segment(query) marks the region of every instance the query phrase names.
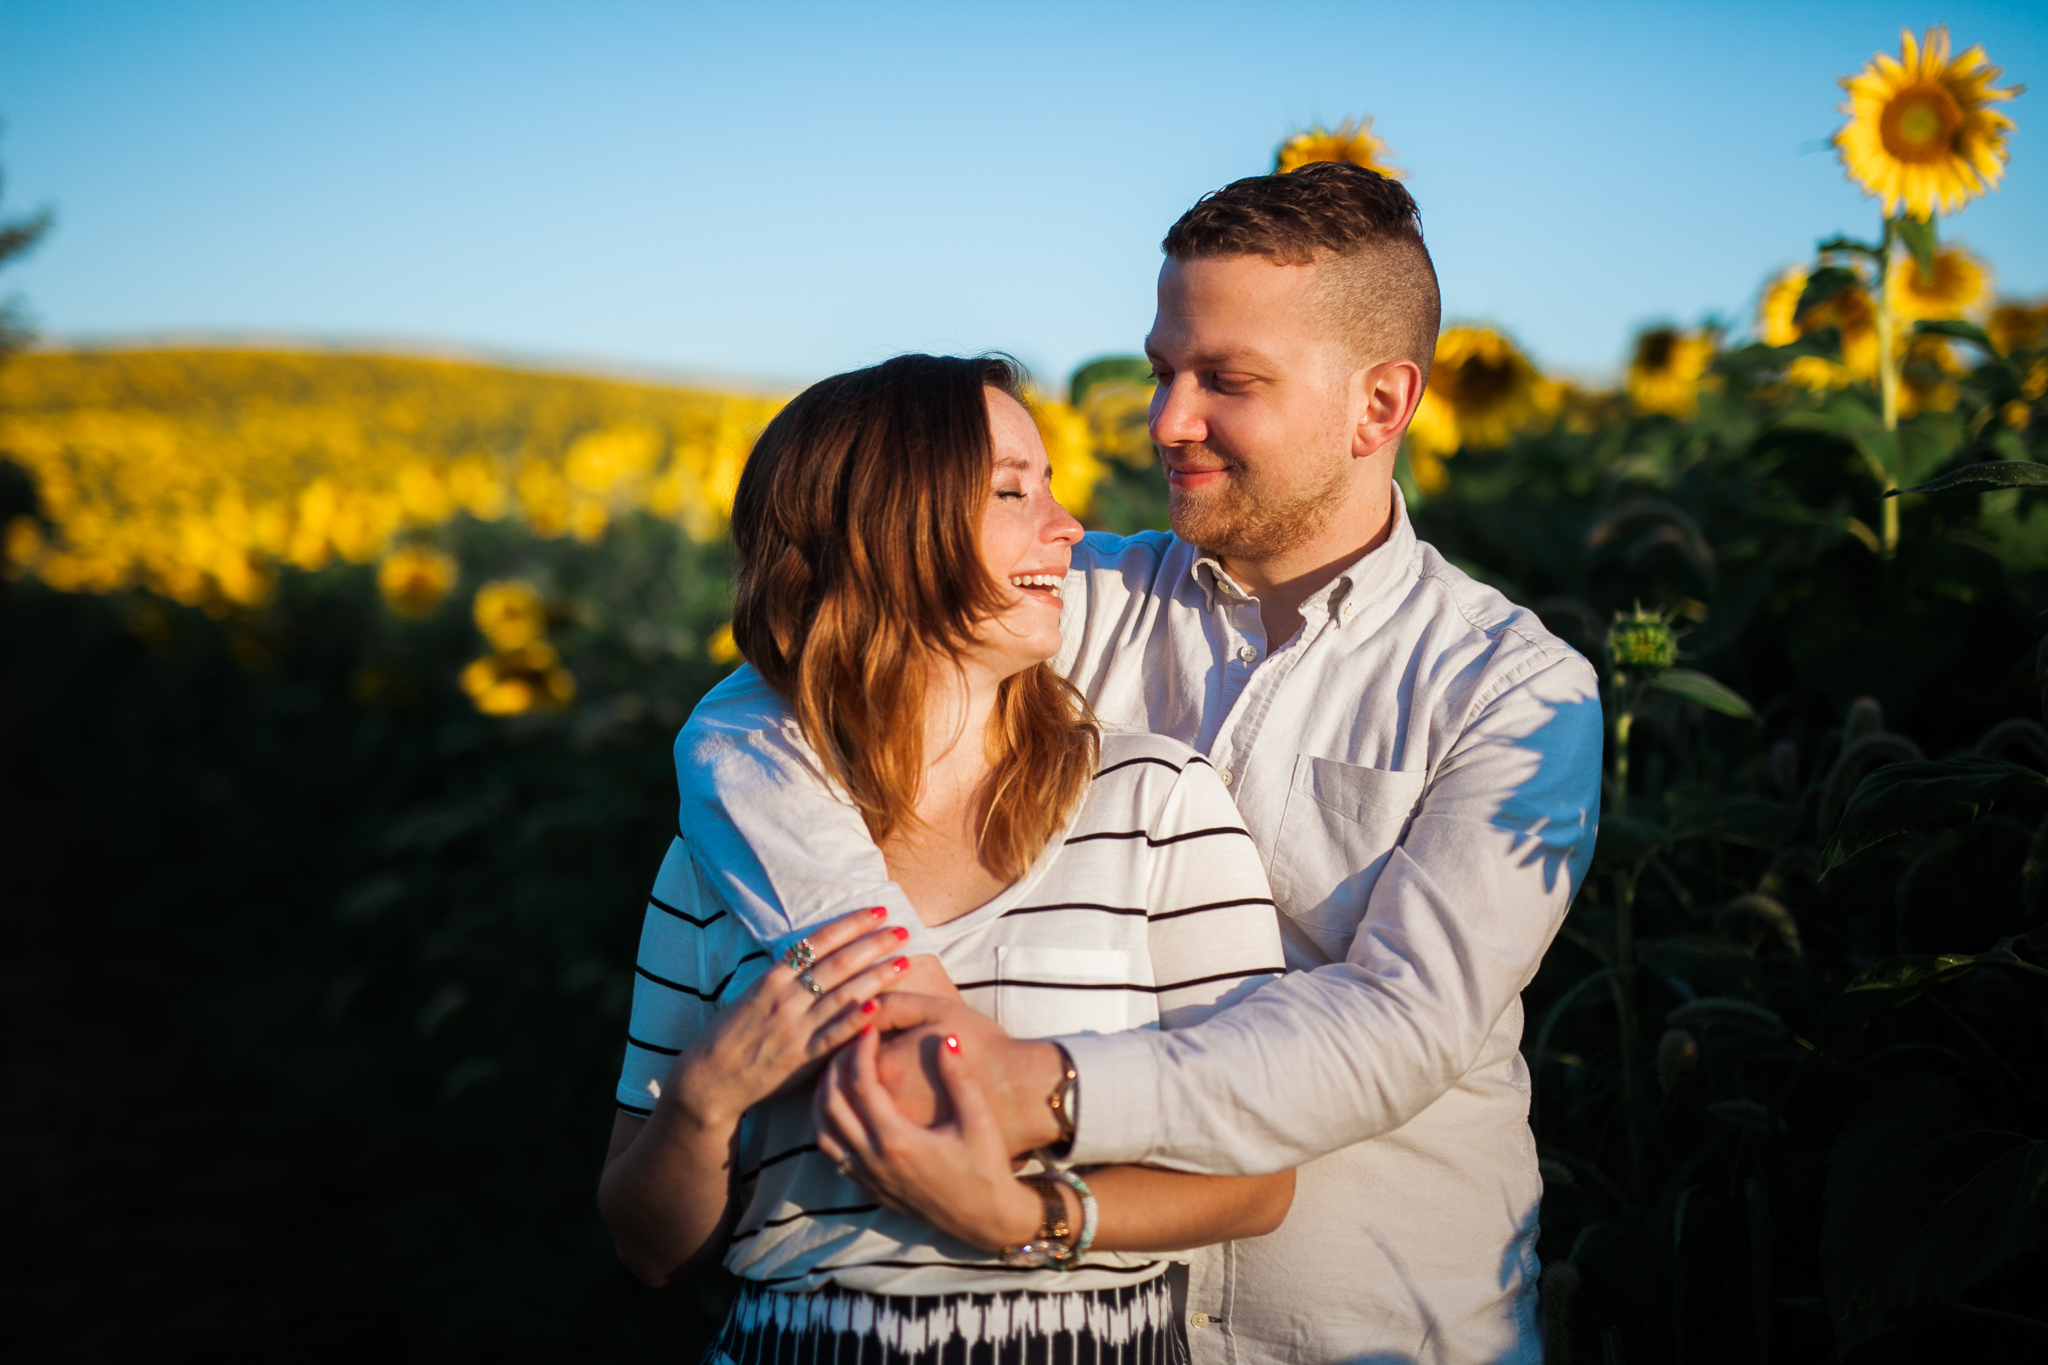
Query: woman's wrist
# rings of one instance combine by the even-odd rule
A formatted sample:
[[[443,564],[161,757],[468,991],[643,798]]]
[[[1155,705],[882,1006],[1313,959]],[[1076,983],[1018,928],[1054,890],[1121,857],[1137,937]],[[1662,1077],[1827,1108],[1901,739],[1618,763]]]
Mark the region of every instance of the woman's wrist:
[[[1023,1180],[1012,1179],[999,1194],[990,1224],[977,1235],[964,1238],[986,1251],[997,1251],[1036,1239],[1043,1224],[1044,1204],[1038,1193]]]
[[[719,1084],[720,1079],[707,1074],[711,1068],[691,1065],[696,1059],[686,1053],[677,1066],[672,1069],[656,1104],[657,1109],[667,1108],[675,1119],[691,1129],[707,1133],[729,1133],[737,1127],[741,1117],[750,1105],[743,1097],[729,1093],[729,1084]]]

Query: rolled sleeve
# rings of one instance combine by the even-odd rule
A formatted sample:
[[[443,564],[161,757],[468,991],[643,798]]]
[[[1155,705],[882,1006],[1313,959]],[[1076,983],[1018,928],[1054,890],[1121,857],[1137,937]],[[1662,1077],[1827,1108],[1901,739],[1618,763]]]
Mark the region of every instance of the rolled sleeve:
[[[749,668],[742,668],[706,695],[674,743],[679,799],[679,834],[711,887],[761,944],[776,953],[829,920],[858,909],[879,906],[887,911],[889,922],[909,932],[901,951],[908,956],[937,952],[925,926],[888,870],[857,809],[820,772],[784,701]]]
[[[1244,1175],[1278,1171],[1398,1128],[1441,1096],[1476,1060],[1540,963],[1590,862],[1597,820],[1603,729],[1591,667],[1573,655],[1534,671],[1479,709],[1428,782],[1413,819],[1377,879],[1345,961],[1289,975],[1202,1024],[1169,1033],[1064,1040],[1081,1075],[1082,1098],[1074,1159],[1092,1163],[1144,1162],[1211,1174]]]

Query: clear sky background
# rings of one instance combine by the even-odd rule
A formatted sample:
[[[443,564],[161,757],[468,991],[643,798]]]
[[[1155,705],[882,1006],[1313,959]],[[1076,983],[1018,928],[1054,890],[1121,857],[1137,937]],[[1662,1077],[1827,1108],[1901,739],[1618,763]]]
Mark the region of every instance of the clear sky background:
[[[1638,326],[1714,315],[1746,325],[1762,279],[1835,231],[1872,232],[1878,209],[1847,184],[1825,140],[1840,123],[1838,80],[1911,28],[1947,21],[1959,48],[1982,41],[2011,81],[2044,91],[2005,106],[2019,124],[2005,187],[1948,223],[2021,295],[2048,291],[2048,3],[1493,4],[973,4],[627,3],[623,0],[0,0],[0,148],[8,207],[56,209],[57,229],[29,263],[1,277],[56,339],[257,334],[727,376],[785,385],[908,350],[1009,349],[1054,384],[1086,357],[1137,350],[1150,320],[1160,235],[1201,192],[1269,168],[1275,144],[1310,121],[1373,114],[1419,200],[1451,317],[1500,323],[1547,365],[1591,375],[1614,370]]]

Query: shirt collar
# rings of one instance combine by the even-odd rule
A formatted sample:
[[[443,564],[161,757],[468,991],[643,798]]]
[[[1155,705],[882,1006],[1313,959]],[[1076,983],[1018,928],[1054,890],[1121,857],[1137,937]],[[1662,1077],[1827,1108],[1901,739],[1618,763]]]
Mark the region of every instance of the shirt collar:
[[[1399,484],[1392,485],[1392,524],[1387,541],[1348,564],[1337,576],[1303,603],[1302,614],[1307,619],[1323,609],[1335,613],[1348,601],[1360,608],[1398,586],[1412,561],[1416,538]],[[1235,604],[1254,600],[1229,574],[1214,555],[1198,550],[1189,574],[1203,591],[1212,610],[1220,597]]]

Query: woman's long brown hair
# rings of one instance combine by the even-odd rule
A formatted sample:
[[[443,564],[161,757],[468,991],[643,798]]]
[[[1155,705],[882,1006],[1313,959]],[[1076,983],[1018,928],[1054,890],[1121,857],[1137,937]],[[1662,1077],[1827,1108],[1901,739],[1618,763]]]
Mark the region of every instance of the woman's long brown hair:
[[[955,665],[984,623],[1001,611],[1008,595],[983,566],[978,535],[990,492],[993,456],[986,389],[1022,398],[1022,375],[1008,359],[908,355],[816,383],[784,408],[762,433],[741,474],[731,522],[739,565],[734,641],[763,678],[787,699],[828,776],[848,793],[878,843],[913,826],[925,770],[925,711],[933,667]],[[1042,662],[1003,681],[984,742],[993,771],[982,819],[981,859],[995,874],[1013,880],[1024,872],[1066,821],[1092,778],[1098,750],[1096,726],[1080,694]]]

